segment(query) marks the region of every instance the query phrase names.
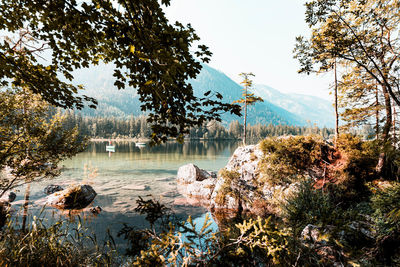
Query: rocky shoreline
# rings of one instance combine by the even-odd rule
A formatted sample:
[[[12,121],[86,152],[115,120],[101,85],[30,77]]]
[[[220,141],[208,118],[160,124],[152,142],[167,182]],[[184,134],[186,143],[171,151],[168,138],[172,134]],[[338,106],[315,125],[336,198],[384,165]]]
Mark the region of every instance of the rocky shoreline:
[[[258,214],[272,213],[277,200],[287,197],[295,191],[297,184],[270,186],[266,185],[261,188],[258,181],[262,179],[259,167],[259,163],[265,156],[259,145],[254,145],[242,146],[236,149],[225,168],[216,173],[201,169],[193,164],[188,164],[180,167],[177,176],[178,191],[189,200],[195,200],[201,205],[206,207],[212,211],[243,211]]]
[[[262,171],[263,166],[270,155],[266,154],[261,147],[261,143],[254,145],[250,145],[238,147],[232,155],[226,166],[217,173],[198,168],[195,164],[188,164],[180,167],[177,176],[178,191],[187,198],[188,202],[194,201],[212,211],[243,211],[252,213],[257,215],[272,214],[280,215],[281,211],[279,206],[296,193],[300,183],[298,182],[286,182],[283,180],[275,184],[268,182],[268,174]],[[326,172],[318,166],[314,166],[304,171],[304,175],[317,182],[325,180]],[[332,146],[327,143],[320,149],[330,151]]]

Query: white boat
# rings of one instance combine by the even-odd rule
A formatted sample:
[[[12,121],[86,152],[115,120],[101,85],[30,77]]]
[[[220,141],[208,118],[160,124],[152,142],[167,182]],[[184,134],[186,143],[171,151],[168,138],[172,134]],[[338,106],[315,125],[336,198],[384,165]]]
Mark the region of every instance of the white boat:
[[[137,142],[139,143],[135,143],[136,147],[137,147],[141,148],[146,146],[146,143],[142,142]]]
[[[106,145],[106,151],[109,152],[115,152],[115,146],[111,145]]]

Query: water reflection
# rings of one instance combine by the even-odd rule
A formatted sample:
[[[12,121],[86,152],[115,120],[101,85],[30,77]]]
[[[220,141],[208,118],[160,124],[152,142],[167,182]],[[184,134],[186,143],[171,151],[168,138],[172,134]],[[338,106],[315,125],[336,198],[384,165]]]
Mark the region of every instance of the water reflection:
[[[226,152],[230,155],[238,147],[238,142],[232,141],[196,141],[186,142],[182,144],[174,142],[168,142],[164,144],[157,146],[151,147],[147,145],[143,146],[138,146],[133,142],[128,142],[120,141],[113,143],[116,153],[125,153],[141,155],[148,154],[161,154],[189,156],[192,155],[215,156],[221,155],[221,153]],[[96,153],[108,153],[105,149],[106,144],[108,144],[108,140],[107,142],[93,142],[88,146],[87,152],[92,153],[92,155],[96,155]]]

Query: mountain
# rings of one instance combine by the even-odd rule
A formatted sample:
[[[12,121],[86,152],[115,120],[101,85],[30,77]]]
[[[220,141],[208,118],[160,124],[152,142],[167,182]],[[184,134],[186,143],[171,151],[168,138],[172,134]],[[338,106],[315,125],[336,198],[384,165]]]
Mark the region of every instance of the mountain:
[[[260,85],[253,90],[256,94],[264,98],[264,102],[258,103],[248,107],[248,123],[253,124],[259,123],[266,124],[271,124],[306,125],[308,120],[313,122],[317,121],[320,126],[326,125],[329,120],[325,114],[329,113],[327,105],[327,101],[310,96],[296,95],[286,95],[278,91],[267,86]],[[131,115],[141,115],[140,104],[136,90],[133,88],[127,88],[123,90],[117,90],[114,85],[113,70],[113,65],[104,65],[94,66],[89,69],[84,69],[74,73],[74,83],[86,85],[83,94],[96,98],[99,103],[96,110],[86,108],[82,110],[83,115],[92,116],[108,116],[125,117]],[[209,66],[204,64],[201,72],[196,79],[188,81],[193,85],[195,95],[201,97],[209,90],[223,94],[223,101],[230,103],[240,98],[242,93],[241,86],[236,83],[223,73]],[[227,124],[234,120],[241,120],[243,119],[228,113],[222,115],[223,124]],[[314,111],[312,107],[319,103],[322,103],[320,108]],[[317,113],[326,118],[318,118]]]
[[[327,127],[334,127],[334,111],[332,103],[324,99],[313,96],[308,95],[296,94],[286,94],[266,85],[255,85],[252,90],[255,94],[272,103],[286,110],[299,116],[312,124],[316,123],[320,127],[326,126]]]
[[[84,108],[82,111],[83,115],[105,117],[113,116],[118,117],[124,117],[132,114],[137,115],[141,115],[140,104],[136,90],[131,87],[119,91],[114,85],[113,69],[113,65],[103,65],[93,66],[88,69],[84,69],[74,72],[74,84],[84,84],[85,90],[81,93],[93,97],[98,101],[98,105],[96,109]]]
[[[242,92],[242,87],[232,80],[222,72],[212,68],[207,65],[203,65],[203,68],[201,72],[195,80],[190,80],[191,83],[197,96],[201,96],[209,90],[221,93],[224,97],[223,100],[230,103],[241,98]],[[300,117],[268,101],[259,102],[252,106],[248,106],[248,122],[251,124],[261,123],[262,124],[271,124],[305,125],[307,122]],[[242,120],[242,118],[229,114],[224,114],[222,118],[224,122],[229,122],[233,120]]]

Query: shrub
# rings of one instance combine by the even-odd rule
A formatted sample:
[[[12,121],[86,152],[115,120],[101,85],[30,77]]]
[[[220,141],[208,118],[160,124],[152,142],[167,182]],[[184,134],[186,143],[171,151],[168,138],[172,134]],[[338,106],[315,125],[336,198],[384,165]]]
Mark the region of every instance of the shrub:
[[[399,245],[400,247],[400,183],[392,183],[394,184],[383,189],[378,189],[375,194],[371,198],[371,205],[374,210],[373,217],[377,227],[378,236],[377,237],[377,245],[376,249],[377,253],[377,258],[381,258],[382,261],[388,264],[392,264],[392,258],[397,255],[397,258],[400,252]]]
[[[273,185],[295,182],[303,179],[307,173],[305,172],[314,166],[319,164],[322,158],[322,149],[323,141],[321,137],[315,136],[291,136],[286,138],[268,138],[262,141],[260,145],[261,149],[264,153],[265,157],[260,163],[261,175],[268,184]]]
[[[282,208],[284,218],[292,229],[296,232],[303,229],[308,224],[312,224],[320,226],[335,225],[340,225],[345,218],[346,213],[337,205],[332,200],[331,196],[319,189],[314,189],[312,181],[305,181],[300,184],[298,191],[293,197],[289,198]]]
[[[224,183],[221,186],[219,190],[215,200],[217,204],[222,206],[225,205],[227,196],[230,196],[236,199],[240,197],[240,192],[238,187],[233,185],[238,185],[240,179],[240,175],[239,172],[235,171],[229,171],[225,169],[221,169],[219,173],[219,176],[224,179]]]
[[[342,158],[341,165],[337,170],[337,177],[340,183],[342,183],[353,188],[362,187],[365,182],[374,179],[376,176],[375,169],[378,159],[379,153],[375,141],[362,141],[359,137],[349,134],[341,134],[336,141],[336,148],[339,152]]]
[[[371,205],[374,210],[374,217],[379,226],[379,230],[381,235],[390,235],[395,232],[400,230],[400,183],[396,182],[384,189],[378,189],[375,194],[371,198]]]
[[[116,252],[112,241],[106,242],[103,247],[98,245],[95,236],[87,234],[80,223],[75,228],[71,229],[67,223],[61,221],[49,226],[45,226],[42,219],[38,219],[34,217],[34,219],[30,227],[24,231],[19,230],[12,220],[0,231],[0,266],[67,266],[110,265],[118,262]]]

